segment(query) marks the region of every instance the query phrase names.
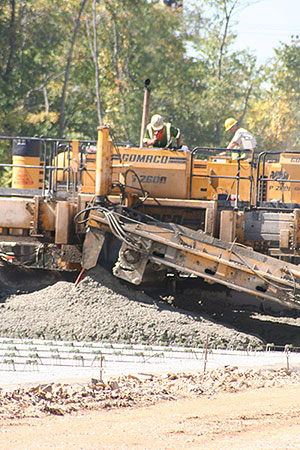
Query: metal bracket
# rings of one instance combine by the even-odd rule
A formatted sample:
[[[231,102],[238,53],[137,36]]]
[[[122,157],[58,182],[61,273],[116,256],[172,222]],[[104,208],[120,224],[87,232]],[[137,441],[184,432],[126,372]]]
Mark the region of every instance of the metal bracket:
[[[135,250],[123,243],[120,250],[119,254],[119,258],[113,269],[113,274],[117,277],[134,284],[139,285],[143,281],[143,277],[149,258],[149,253],[145,254]]]
[[[88,270],[96,266],[100,252],[102,248],[105,238],[102,232],[95,229],[88,229],[84,242],[82,254],[82,267]]]

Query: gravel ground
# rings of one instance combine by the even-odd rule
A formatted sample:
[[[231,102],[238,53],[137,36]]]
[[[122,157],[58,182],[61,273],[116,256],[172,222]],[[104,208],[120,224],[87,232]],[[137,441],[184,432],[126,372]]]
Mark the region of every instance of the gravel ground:
[[[177,309],[163,301],[156,301],[143,292],[134,289],[120,281],[103,268],[97,266],[75,287],[74,283],[63,281],[59,281],[52,285],[30,293],[8,296],[0,309],[0,335],[7,337],[38,338],[70,340],[85,340],[151,344],[197,346],[205,343],[208,334],[209,340],[209,345],[218,345],[231,343],[235,345],[260,345],[263,341],[254,335],[241,332],[232,327],[219,324],[208,316]]]
[[[300,373],[286,370],[263,370],[253,369],[241,370],[236,367],[228,367],[203,373],[174,373],[162,375],[142,374],[138,376],[129,375],[112,378],[105,382],[93,378],[90,383],[69,384],[53,383],[20,388],[12,390],[4,389],[0,391],[0,423],[14,419],[29,417],[40,417],[51,414],[61,416],[83,410],[120,408],[136,406],[149,406],[163,400],[174,400],[197,397],[204,395],[212,396],[220,392],[236,392],[244,390],[278,386],[299,385],[300,379]]]

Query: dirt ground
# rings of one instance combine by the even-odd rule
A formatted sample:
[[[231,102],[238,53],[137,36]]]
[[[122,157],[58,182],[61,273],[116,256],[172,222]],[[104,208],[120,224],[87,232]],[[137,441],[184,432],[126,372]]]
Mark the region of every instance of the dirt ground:
[[[222,450],[231,449],[246,450],[254,449],[291,450],[300,448],[300,385],[276,387],[233,393],[221,393],[206,397],[160,402],[149,407],[94,411],[80,410],[74,415],[13,420],[2,422],[0,436],[0,446],[1,450],[70,449],[82,449],[86,450],[105,449],[210,449]]]

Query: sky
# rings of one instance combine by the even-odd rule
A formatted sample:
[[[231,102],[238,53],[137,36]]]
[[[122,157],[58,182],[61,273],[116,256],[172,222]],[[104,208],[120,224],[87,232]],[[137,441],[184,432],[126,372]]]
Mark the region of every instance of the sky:
[[[274,49],[279,46],[280,41],[287,43],[291,43],[291,35],[300,35],[300,0],[253,0],[251,5],[239,12],[236,18],[239,22],[236,28],[238,35],[236,46],[239,49],[249,48],[257,57],[258,63],[262,64],[269,58],[275,56]]]
[[[273,49],[279,47],[280,42],[291,43],[291,35],[300,35],[300,0],[247,0],[250,5],[236,12],[234,18],[238,23],[234,29],[238,35],[235,48],[240,50],[247,49],[256,55],[258,64],[264,64],[268,58],[275,56]],[[182,4],[187,5],[192,4],[192,0],[184,0]]]

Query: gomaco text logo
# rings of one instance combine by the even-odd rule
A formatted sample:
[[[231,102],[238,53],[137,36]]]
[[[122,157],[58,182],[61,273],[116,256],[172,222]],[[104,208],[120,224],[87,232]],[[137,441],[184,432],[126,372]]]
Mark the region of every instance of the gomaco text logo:
[[[121,159],[125,162],[135,163],[149,163],[160,164],[164,164],[168,163],[169,157],[165,155],[150,155],[142,154],[144,155],[134,154],[123,154]]]

